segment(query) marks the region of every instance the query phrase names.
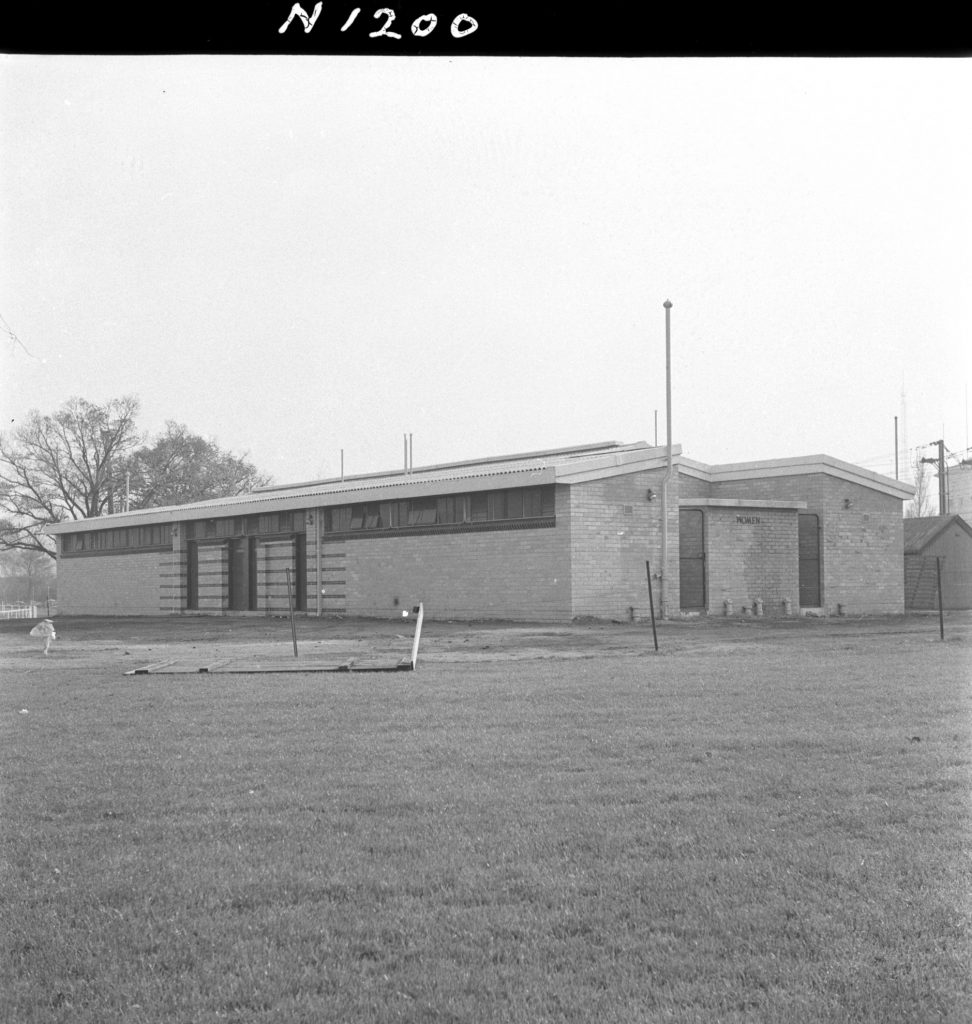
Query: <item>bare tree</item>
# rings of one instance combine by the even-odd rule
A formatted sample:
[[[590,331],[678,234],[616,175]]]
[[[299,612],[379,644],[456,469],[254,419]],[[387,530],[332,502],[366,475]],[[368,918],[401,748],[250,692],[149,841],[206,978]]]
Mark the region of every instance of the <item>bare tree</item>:
[[[906,507],[906,518],[920,518],[931,514],[931,500],[932,486],[927,464],[922,461],[921,454],[921,449],[916,449],[912,455],[911,466],[915,494]]]
[[[114,510],[115,495],[121,492],[112,471],[134,450],[140,440],[135,422],[140,402],[132,395],[98,405],[81,398],[71,398],[54,415],[43,415],[32,409],[25,421],[0,438],[0,548],[56,554],[54,541],[42,533],[44,525],[64,520],[96,517]]]
[[[184,425],[169,421],[166,425],[166,431],[149,445],[139,448],[119,469],[123,478],[127,473],[132,508],[145,508],[180,504],[246,493],[269,483],[271,478],[262,474],[243,456],[236,456],[219,448],[215,442],[194,434]]]
[[[35,550],[9,549],[0,551],[0,588],[6,600],[23,600],[30,604],[40,596],[42,587],[53,582],[56,563],[49,555]]]

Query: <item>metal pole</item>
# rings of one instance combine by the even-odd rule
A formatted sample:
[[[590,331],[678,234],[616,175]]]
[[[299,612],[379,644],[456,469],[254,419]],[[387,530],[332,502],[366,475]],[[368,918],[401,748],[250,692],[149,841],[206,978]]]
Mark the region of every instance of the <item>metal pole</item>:
[[[291,578],[291,567],[286,567],[287,590],[293,641],[294,657],[298,658],[298,652],[293,600]]]
[[[944,441],[940,439],[938,443],[939,457],[939,515],[946,515],[948,511],[946,473],[947,471],[945,462]]]
[[[651,578],[650,567],[650,562],[646,559],[646,568],[652,628],[654,644],[654,648],[657,653],[658,650],[658,644],[655,619]]]
[[[317,612],[317,617],[321,617],[323,612],[322,599],[322,533],[321,520],[323,513],[323,509],[319,508],[315,512],[315,548],[316,570],[316,588],[317,596],[316,600]]]
[[[673,473],[672,454],[671,408],[671,357],[670,334],[670,311],[672,307],[671,301],[667,300],[663,303],[665,310],[666,359],[666,412],[667,434],[667,464],[666,473],[661,486],[661,521],[662,565],[660,576],[660,599],[662,619],[667,619],[669,614],[667,585],[668,565],[668,486]]]
[[[895,460],[895,480],[899,479],[899,460],[898,437],[898,418],[896,415],[894,418]]]
[[[938,599],[940,626],[940,639],[944,641],[944,624],[942,594],[941,567],[942,556],[936,556],[937,581]]]

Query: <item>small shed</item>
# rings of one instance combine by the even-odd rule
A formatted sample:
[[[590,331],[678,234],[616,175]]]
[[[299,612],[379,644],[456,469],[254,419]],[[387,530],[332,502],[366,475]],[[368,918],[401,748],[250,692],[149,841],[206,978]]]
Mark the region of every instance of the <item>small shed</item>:
[[[942,607],[947,610],[972,609],[972,527],[961,515],[946,515],[904,519],[904,554],[905,610],[934,610],[938,607],[936,558],[941,558],[942,582]]]

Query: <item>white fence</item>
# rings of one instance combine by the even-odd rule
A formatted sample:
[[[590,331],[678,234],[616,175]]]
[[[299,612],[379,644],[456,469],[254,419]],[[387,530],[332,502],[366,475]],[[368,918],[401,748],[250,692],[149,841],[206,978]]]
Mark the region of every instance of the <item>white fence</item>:
[[[0,619],[33,619],[40,618],[39,612],[37,604],[12,604],[0,603]]]

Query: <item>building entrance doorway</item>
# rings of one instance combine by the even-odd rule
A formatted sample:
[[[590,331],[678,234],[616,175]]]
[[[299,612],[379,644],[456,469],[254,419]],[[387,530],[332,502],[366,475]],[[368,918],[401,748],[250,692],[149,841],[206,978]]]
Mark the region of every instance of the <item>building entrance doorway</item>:
[[[257,610],[256,537],[250,537],[230,540],[228,564],[229,572],[229,610]]]
[[[680,609],[697,611],[705,609],[706,597],[704,531],[704,521],[703,512],[698,509],[684,509],[679,511],[679,575]]]
[[[802,608],[817,608],[821,607],[819,521],[817,515],[800,513],[798,521],[799,577],[799,603]]]

